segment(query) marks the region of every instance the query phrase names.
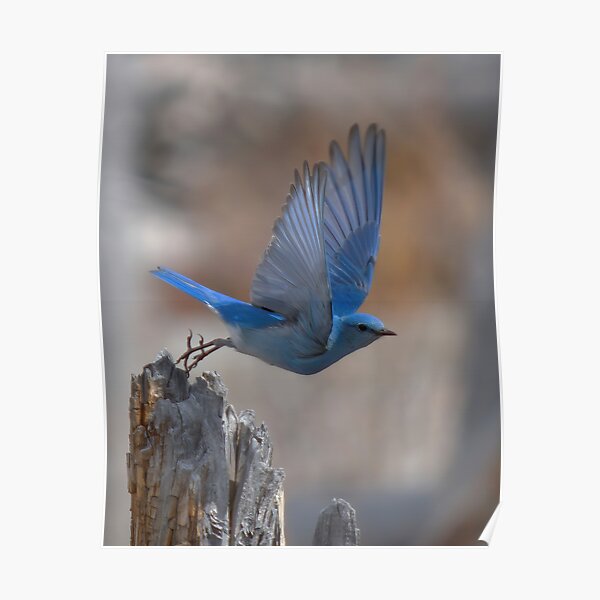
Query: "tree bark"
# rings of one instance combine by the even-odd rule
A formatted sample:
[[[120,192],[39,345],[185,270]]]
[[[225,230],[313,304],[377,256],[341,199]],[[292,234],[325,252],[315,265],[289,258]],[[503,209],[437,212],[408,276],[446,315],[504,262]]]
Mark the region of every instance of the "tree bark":
[[[272,444],[265,424],[256,427],[253,411],[243,411],[238,415],[226,398],[226,390],[217,372],[207,372],[190,384],[183,370],[176,368],[168,351],[162,351],[154,362],[145,366],[141,375],[133,376],[131,382],[129,451],[127,455],[128,483],[131,500],[131,545],[285,545],[283,514],[283,470],[272,468]]]

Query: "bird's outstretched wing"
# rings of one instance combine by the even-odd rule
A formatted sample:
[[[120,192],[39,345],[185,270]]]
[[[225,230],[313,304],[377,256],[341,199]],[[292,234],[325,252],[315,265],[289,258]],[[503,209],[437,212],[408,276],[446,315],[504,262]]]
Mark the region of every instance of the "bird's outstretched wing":
[[[302,175],[297,171],[281,216],[275,223],[272,237],[254,277],[251,290],[251,304],[282,314],[295,325],[290,341],[299,356],[315,356],[325,351],[332,324],[332,314],[331,297],[325,251],[323,219],[325,182],[327,177],[325,165],[315,165],[312,174],[305,161]]]
[[[372,123],[367,130],[363,149],[357,124],[352,127],[349,134],[348,155],[347,161],[336,141],[331,143],[325,196],[324,219],[324,234],[334,314],[343,315],[355,312],[364,301],[370,289],[379,246],[385,155],[385,132]]]

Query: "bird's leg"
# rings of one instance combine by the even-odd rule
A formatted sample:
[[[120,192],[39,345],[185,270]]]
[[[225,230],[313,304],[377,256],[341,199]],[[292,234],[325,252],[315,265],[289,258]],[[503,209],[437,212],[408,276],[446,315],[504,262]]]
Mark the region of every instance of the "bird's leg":
[[[194,352],[202,350],[204,343],[203,335],[199,335],[200,342],[198,346],[192,346],[191,342],[193,334],[190,328],[188,335],[186,339],[187,350],[179,357],[175,364],[179,364],[184,359],[184,365],[188,359]]]
[[[187,364],[188,356],[184,362],[185,367],[188,374],[199,362],[208,356],[208,355],[217,350],[222,346],[218,345],[215,345],[208,350],[204,349],[210,345],[209,342],[205,347],[201,349],[201,353],[193,357],[193,362],[189,365]]]
[[[211,345],[211,341],[205,345],[203,336],[200,334],[198,334],[199,340],[199,344],[196,346],[192,346],[192,340],[193,334],[190,328],[188,335],[186,339],[187,350],[179,357],[175,364],[179,364],[183,360],[183,365],[187,375],[189,376],[190,370],[198,363],[196,359],[192,366],[188,366],[188,362],[192,354],[196,352],[201,352],[200,356],[205,353],[205,348]]]
[[[202,360],[207,356],[224,345],[227,345],[227,340],[225,340],[218,338],[205,343],[203,336],[199,334],[200,343],[196,346],[192,346],[191,341],[193,335],[191,329],[186,339],[187,349],[178,359],[175,364],[179,364],[182,360],[186,374],[188,377],[191,370]],[[197,352],[201,353],[193,357],[191,355]],[[194,359],[192,363],[188,364],[190,358]]]

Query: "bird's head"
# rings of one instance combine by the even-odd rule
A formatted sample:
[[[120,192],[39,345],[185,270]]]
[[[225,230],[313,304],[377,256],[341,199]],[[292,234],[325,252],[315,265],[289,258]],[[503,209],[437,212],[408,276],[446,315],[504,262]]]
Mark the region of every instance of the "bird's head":
[[[343,329],[343,337],[358,348],[366,346],[378,339],[384,336],[395,336],[396,333],[386,328],[382,321],[373,315],[361,313],[355,313],[341,318]]]

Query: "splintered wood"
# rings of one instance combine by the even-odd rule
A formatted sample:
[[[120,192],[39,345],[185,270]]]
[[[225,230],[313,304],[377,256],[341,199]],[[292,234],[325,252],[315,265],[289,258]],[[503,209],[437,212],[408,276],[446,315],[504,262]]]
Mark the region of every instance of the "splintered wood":
[[[284,545],[283,506],[283,470],[272,468],[272,444],[265,425],[256,426],[253,411],[243,411],[238,415],[226,399],[226,389],[217,373],[205,373],[191,385],[182,370],[176,368],[168,352],[162,351],[153,363],[145,366],[142,375],[133,376],[131,382],[129,451],[127,455],[128,483],[131,499],[131,545]]]

